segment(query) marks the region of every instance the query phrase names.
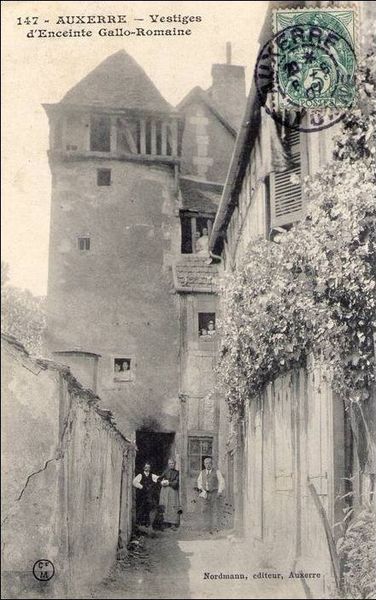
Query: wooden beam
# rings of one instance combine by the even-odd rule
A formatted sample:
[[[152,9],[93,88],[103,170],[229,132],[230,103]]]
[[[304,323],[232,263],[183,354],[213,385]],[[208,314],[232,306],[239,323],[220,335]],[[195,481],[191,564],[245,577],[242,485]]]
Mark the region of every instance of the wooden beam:
[[[85,117],[85,130],[84,149],[86,151],[90,151],[90,139],[91,135],[90,126],[90,117],[89,115]]]
[[[110,127],[110,152],[112,153],[116,153],[117,151],[117,117],[115,116],[111,116],[110,119],[111,124]]]
[[[207,221],[208,237],[210,238],[211,233],[212,229],[212,221],[213,220],[209,219]]]
[[[192,247],[192,253],[196,253],[196,232],[197,230],[196,217],[192,217],[191,220],[191,227]]]
[[[174,119],[171,124],[171,140],[172,154],[173,156],[177,156],[178,152],[178,132],[177,121],[178,120]]]
[[[156,121],[153,119],[151,122],[151,153],[152,155],[156,155],[157,153],[157,149],[156,130]]]
[[[161,154],[163,155],[167,155],[167,123],[166,121],[162,121],[161,126]]]
[[[146,154],[146,120],[144,119],[140,119],[140,153],[142,154]]]

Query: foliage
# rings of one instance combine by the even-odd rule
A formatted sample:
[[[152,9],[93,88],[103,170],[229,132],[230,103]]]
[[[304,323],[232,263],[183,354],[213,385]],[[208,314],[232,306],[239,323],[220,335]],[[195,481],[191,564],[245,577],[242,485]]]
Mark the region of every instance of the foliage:
[[[364,508],[351,522],[347,528],[344,536],[339,539],[337,543],[337,549],[340,556],[344,561],[343,584],[344,597],[349,598],[362,598],[367,599],[376,597],[376,582],[375,578],[376,566],[376,516],[375,509],[369,506]]]
[[[10,285],[8,281],[8,265],[2,263],[1,292],[1,303],[2,331],[15,337],[18,341],[22,343],[29,352],[33,354],[41,354],[43,345],[43,334],[46,326],[45,309],[45,299],[42,297],[36,297],[28,290],[23,290]]]
[[[292,368],[304,365],[307,355],[311,353],[325,363],[333,382],[333,387],[348,404],[361,402],[367,398],[374,379],[375,282],[376,278],[376,210],[375,194],[376,176],[376,101],[375,58],[371,55],[360,69],[359,94],[359,110],[349,113],[344,120],[343,132],[338,140],[334,160],[304,182],[303,191],[308,202],[306,218],[280,237],[277,243],[257,239],[250,247],[241,265],[226,278],[223,291],[222,350],[218,374],[226,393],[231,414],[242,413],[245,402],[259,393],[265,385]]]

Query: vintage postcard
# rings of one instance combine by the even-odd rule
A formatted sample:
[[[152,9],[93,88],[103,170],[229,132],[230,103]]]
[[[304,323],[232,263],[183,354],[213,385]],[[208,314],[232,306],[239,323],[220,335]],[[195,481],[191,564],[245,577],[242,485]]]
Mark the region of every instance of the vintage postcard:
[[[246,599],[261,598],[376,598],[376,409],[375,362],[376,342],[376,2],[269,1],[30,1],[2,2],[3,222],[2,278],[2,598]]]

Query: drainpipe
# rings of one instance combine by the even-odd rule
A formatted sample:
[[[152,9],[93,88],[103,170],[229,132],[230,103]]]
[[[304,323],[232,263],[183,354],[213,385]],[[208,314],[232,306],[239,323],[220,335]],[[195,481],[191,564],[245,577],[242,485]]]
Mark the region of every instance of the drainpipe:
[[[219,261],[222,265],[223,259],[221,256],[214,254],[210,249],[209,253],[211,258],[219,260]]]

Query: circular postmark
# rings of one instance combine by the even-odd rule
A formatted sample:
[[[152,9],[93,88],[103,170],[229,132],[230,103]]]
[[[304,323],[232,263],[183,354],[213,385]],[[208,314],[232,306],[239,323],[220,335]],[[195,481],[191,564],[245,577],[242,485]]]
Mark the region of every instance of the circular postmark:
[[[356,93],[355,79],[356,61],[355,53],[350,41],[337,32],[322,26],[307,24],[300,24],[287,27],[276,33],[260,50],[255,67],[254,76],[259,102],[273,119],[286,126],[303,132],[318,131],[329,127],[340,121],[354,102]]]
[[[35,578],[39,581],[49,581],[53,577],[55,573],[55,569],[53,564],[50,560],[46,559],[40,559],[34,563],[33,570],[33,574]]]

